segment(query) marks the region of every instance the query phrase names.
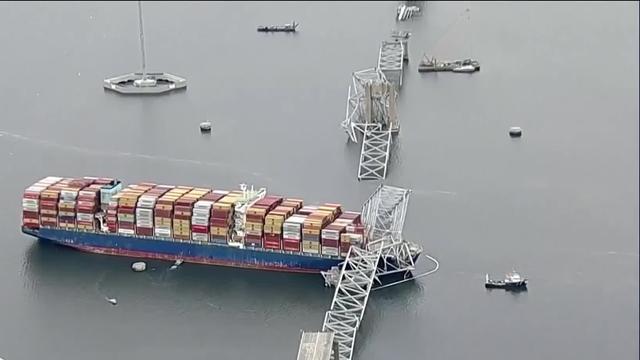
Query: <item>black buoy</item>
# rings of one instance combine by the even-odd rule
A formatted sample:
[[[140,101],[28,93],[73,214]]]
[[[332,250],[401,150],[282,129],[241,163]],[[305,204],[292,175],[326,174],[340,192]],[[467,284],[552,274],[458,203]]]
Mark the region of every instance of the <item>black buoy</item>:
[[[512,137],[521,137],[522,133],[522,129],[519,127],[511,127],[509,130],[509,135]]]
[[[211,130],[211,122],[207,122],[209,121],[200,123],[200,128],[201,132],[210,132]]]

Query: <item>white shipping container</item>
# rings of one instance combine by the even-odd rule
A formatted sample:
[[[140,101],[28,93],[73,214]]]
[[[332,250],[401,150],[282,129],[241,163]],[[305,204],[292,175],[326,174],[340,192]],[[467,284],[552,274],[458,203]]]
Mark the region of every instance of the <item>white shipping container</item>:
[[[306,248],[304,248],[304,246],[302,251],[305,253],[318,254],[320,253],[318,249],[314,249]]]
[[[46,189],[48,186],[49,185],[44,185],[34,184],[26,189],[25,192],[30,192],[39,193]]]
[[[192,233],[192,238],[194,241],[198,241],[207,242],[209,239],[208,234],[194,233]]]
[[[192,225],[196,225],[203,226],[209,225],[209,221],[208,220],[196,219],[192,219]]]
[[[93,221],[93,214],[79,213],[76,216],[78,221]]]
[[[26,205],[38,205],[38,201],[37,199],[33,199],[23,198],[22,201],[23,206]]]
[[[339,254],[339,250],[338,248],[322,246],[322,254],[327,255],[334,256],[338,256]]]
[[[298,232],[283,232],[283,238],[297,239],[297,240],[301,239],[301,234]]]
[[[155,229],[154,231],[154,235],[157,237],[170,238],[171,236],[171,231],[169,230]]]
[[[78,192],[77,191],[69,190],[61,190],[60,195],[63,200],[70,200],[72,201],[76,199],[78,194]]]
[[[322,232],[322,238],[324,238],[334,240],[339,240],[339,232],[336,230],[329,230],[323,229]]]
[[[118,233],[126,235],[133,235],[135,234],[134,230],[126,229],[118,229]]]
[[[149,216],[153,215],[153,209],[137,208],[136,211],[136,215],[141,216]]]

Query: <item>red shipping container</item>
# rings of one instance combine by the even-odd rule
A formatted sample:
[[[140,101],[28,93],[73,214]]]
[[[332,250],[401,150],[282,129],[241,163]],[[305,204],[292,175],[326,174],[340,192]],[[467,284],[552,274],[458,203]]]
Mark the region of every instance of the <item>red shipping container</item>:
[[[23,218],[28,219],[33,219],[38,220],[39,218],[39,216],[38,212],[24,211],[23,212]]]
[[[265,240],[264,244],[264,248],[266,249],[281,250],[281,243],[279,242],[269,242]]]
[[[339,240],[327,239],[322,239],[322,241],[321,242],[323,247],[328,246],[326,247],[338,248],[339,246]]]
[[[148,236],[153,236],[153,228],[147,227],[136,227],[136,233],[137,235]]]
[[[211,226],[222,227],[226,227],[230,224],[229,221],[225,220],[212,219],[210,220],[210,224]]]
[[[282,239],[280,234],[265,234],[264,239],[270,241],[277,242],[281,242]]]
[[[288,251],[292,251],[299,252],[300,250],[300,242],[296,240],[285,240],[287,239],[283,240],[283,246],[284,250]]]
[[[168,210],[156,209],[154,211],[154,216],[156,217],[169,218],[173,217],[173,212],[172,210]]]
[[[351,244],[347,242],[341,242],[340,245],[340,250],[341,256],[346,256],[348,252],[350,247],[351,247]]]
[[[134,225],[133,223],[125,222],[119,222],[118,226],[120,229],[133,230],[134,230]]]
[[[192,225],[192,232],[197,233],[206,234],[210,231],[209,230],[207,226],[199,225]]]

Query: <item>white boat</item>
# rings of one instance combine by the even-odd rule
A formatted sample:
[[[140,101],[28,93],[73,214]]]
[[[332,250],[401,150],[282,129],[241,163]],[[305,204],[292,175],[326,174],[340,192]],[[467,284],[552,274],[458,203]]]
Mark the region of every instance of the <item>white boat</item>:
[[[459,66],[452,69],[453,72],[462,73],[471,73],[476,71],[476,67],[472,65],[461,65],[463,66]]]

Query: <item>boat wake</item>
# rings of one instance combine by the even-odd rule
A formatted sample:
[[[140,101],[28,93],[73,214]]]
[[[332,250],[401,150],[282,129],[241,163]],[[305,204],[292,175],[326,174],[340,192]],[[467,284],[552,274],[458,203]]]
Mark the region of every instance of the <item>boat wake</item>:
[[[227,163],[214,162],[191,159],[176,158],[159,155],[155,155],[127,152],[109,151],[105,151],[88,148],[72,145],[63,144],[46,140],[39,139],[28,137],[23,135],[2,130],[0,130],[0,137],[7,137],[26,142],[46,147],[57,148],[59,149],[97,156],[114,157],[124,157],[175,163],[190,164],[196,166],[205,166],[217,168],[224,168],[270,182],[274,181],[270,177],[258,172],[248,172],[231,166]]]

